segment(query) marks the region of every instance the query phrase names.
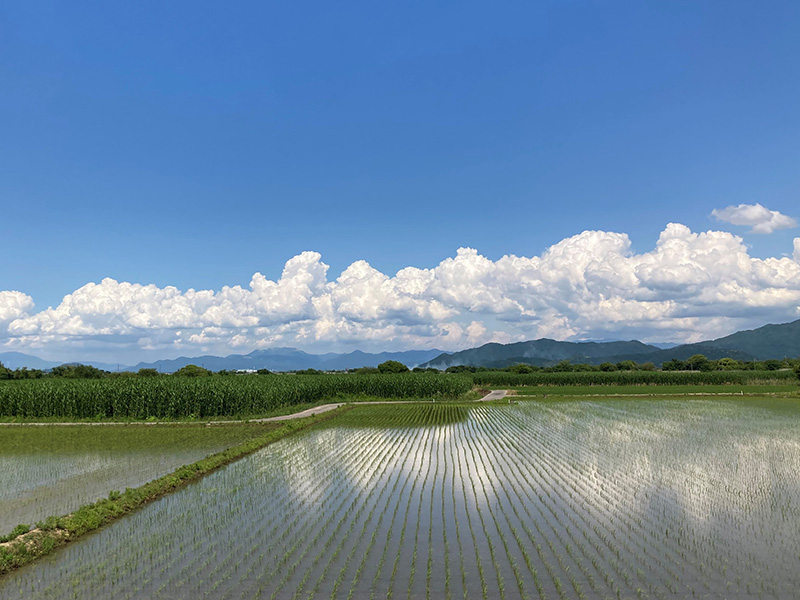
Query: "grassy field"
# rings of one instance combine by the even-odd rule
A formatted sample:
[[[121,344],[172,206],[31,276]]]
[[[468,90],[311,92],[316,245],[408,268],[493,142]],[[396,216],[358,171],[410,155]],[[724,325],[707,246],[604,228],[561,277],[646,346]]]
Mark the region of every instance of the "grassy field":
[[[800,402],[787,399],[748,397],[732,399],[565,399],[529,400],[506,406],[446,404],[359,406],[329,422],[277,442],[145,507],[107,528],[69,544],[49,559],[0,578],[0,598],[352,598],[791,598],[800,586],[798,570],[800,513]]]

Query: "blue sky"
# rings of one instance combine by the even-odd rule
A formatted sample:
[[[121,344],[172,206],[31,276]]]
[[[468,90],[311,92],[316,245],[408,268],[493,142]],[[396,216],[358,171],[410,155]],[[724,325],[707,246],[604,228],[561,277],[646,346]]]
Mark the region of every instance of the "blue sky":
[[[402,4],[306,2],[280,3],[143,2],[129,3],[5,2],[0,12],[0,203],[2,210],[0,290],[20,292],[36,304],[18,315],[34,316],[86,284],[104,280],[219,291],[225,286],[249,286],[254,272],[277,282],[286,262],[308,250],[320,253],[330,283],[360,259],[390,278],[406,266],[432,270],[465,246],[494,263],[507,254],[530,258],[587,229],[628,234],[631,254],[651,253],[669,222],[681,223],[696,233],[711,229],[741,235],[748,259],[792,259],[797,228],[787,224],[766,235],[710,216],[714,209],[757,204],[791,218],[800,218],[800,77],[800,5],[795,2],[556,2],[415,2]],[[103,339],[108,326],[70,330],[65,314],[54,339],[44,323],[10,326],[0,346],[36,353],[137,353],[128,346],[151,326],[140,324]],[[441,293],[430,296],[459,314],[432,313],[425,326],[444,322],[479,323],[488,330],[481,342],[499,327],[512,339],[559,330],[533,327],[546,308],[520,309],[518,318],[459,299],[448,305]],[[661,315],[654,326],[602,331],[573,323],[559,334],[563,338],[637,336],[688,339],[692,325],[678,325]],[[343,337],[282,337],[274,343],[324,348],[359,345],[416,346],[420,340],[397,331],[361,340],[353,329]],[[798,302],[791,297],[774,313],[772,300],[756,307],[758,314],[719,310],[703,335],[795,314]],[[383,316],[397,326],[423,326],[394,306]],[[794,270],[781,270],[771,289],[794,290]],[[149,351],[178,354],[201,346],[173,347],[173,339]],[[550,302],[551,320],[571,316]],[[425,337],[428,346],[447,342],[440,333]],[[208,348],[228,348],[229,331]],[[210,320],[194,328],[240,326]],[[697,317],[697,310],[670,313],[676,319]],[[319,319],[301,310],[293,322]],[[256,325],[267,328],[280,321],[268,316]],[[365,324],[364,314],[347,318]]]

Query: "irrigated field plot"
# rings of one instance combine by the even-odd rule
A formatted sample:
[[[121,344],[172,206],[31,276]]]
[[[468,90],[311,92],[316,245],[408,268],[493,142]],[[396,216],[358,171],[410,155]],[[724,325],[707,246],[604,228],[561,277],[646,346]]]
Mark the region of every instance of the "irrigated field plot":
[[[51,515],[61,515],[108,495],[109,491],[135,487],[212,453],[222,450],[263,432],[266,426],[229,426],[207,427],[201,426],[89,426],[0,427],[0,534],[5,534],[21,523],[33,524]]]
[[[361,406],[327,425],[274,444],[118,522],[0,580],[0,598],[520,598],[791,598],[800,587],[800,436],[798,404],[786,399],[713,400],[532,401],[510,406]]]

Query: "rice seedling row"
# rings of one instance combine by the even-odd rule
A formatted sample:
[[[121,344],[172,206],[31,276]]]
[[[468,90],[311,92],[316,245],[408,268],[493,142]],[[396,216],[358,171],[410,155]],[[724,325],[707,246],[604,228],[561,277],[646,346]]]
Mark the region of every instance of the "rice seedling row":
[[[538,515],[533,516],[528,508],[528,504],[537,505],[529,495],[525,500],[519,495],[517,481],[508,477],[501,460],[490,467],[496,473],[498,466],[503,478],[497,479],[505,498],[493,491],[499,499],[508,501],[511,513],[507,513],[505,504],[500,505],[503,515],[528,568],[540,597],[544,597],[546,593],[538,579],[536,567],[524,540],[519,533],[518,529],[510,518],[510,514],[514,515],[518,524],[527,534],[529,542],[533,544],[537,554],[552,580],[559,596],[564,597],[563,587],[552,562],[553,557],[566,571],[560,554],[555,548],[553,537],[565,545],[556,528],[550,527],[546,532],[542,529],[548,525],[547,515],[540,511]],[[539,540],[543,540],[549,548],[552,553],[549,558],[542,548]],[[537,533],[536,537],[525,524],[532,521]],[[521,518],[517,506],[521,505],[528,519]],[[505,485],[504,478],[509,483],[514,493],[514,498],[509,492]]]
[[[386,503],[380,502],[387,490],[391,489],[390,496],[396,487],[398,478],[394,478],[392,488],[387,487],[389,482],[384,478],[386,474],[395,463],[397,453],[408,446],[409,441],[406,437],[396,444],[397,438],[390,440],[389,446],[391,453],[387,456],[380,457],[384,465],[377,482],[367,481],[365,487],[370,490],[366,498],[357,498],[357,501],[361,501],[361,505],[356,513],[356,517],[360,516],[367,507],[371,508],[370,514],[378,507],[385,507]],[[298,584],[290,584],[289,587],[295,588],[295,597],[299,597],[306,580],[336,538],[336,533],[346,521],[341,518],[335,531],[329,536],[322,550],[310,564],[304,563],[304,575]],[[273,597],[285,586],[285,581],[280,581],[276,587]],[[376,491],[380,491],[375,500],[375,504],[370,504],[370,500]],[[333,511],[328,520],[330,522],[337,513]],[[351,499],[349,508],[351,511],[355,503]],[[302,561],[302,554],[297,563]],[[357,523],[354,519],[353,524]]]
[[[347,477],[358,478],[363,471],[370,473],[371,477],[363,483],[372,488],[372,491],[383,489],[372,480],[377,476],[379,480],[383,477],[392,463],[393,456],[386,457],[382,454],[382,450],[379,446],[378,451],[370,456],[371,462],[366,465],[359,465],[358,470],[352,470],[346,473],[344,478],[340,476],[337,481],[337,487],[341,481]],[[351,494],[342,501],[339,506],[347,505],[348,507],[344,512],[347,514],[351,513],[354,507],[353,490],[350,489]],[[369,504],[372,493],[363,500],[356,513],[357,518]],[[376,465],[376,461],[384,461],[384,466],[382,470],[374,470],[370,468]],[[324,506],[320,505],[320,514],[324,514],[325,510]],[[338,513],[335,507],[331,512],[332,516]],[[377,499],[375,503],[371,505],[373,510],[377,503]],[[347,489],[344,485],[336,489]],[[279,582],[276,590],[282,587]],[[395,452],[397,451],[398,447],[396,447]],[[263,588],[259,591],[263,592]]]
[[[606,551],[611,553],[609,561],[623,581],[627,584],[633,579],[627,570],[619,570],[620,561],[626,565],[637,565],[642,559],[639,554],[631,550],[624,536],[624,529],[620,532],[613,528],[610,535],[603,531],[602,519],[605,513],[601,513],[595,522],[590,515],[584,515],[582,511],[575,510],[575,506],[568,500],[573,492],[562,484],[566,480],[558,481],[560,473],[554,474],[549,473],[545,467],[538,474],[542,481],[551,481],[553,494],[546,490],[542,499],[544,505],[548,507],[556,523],[553,527],[552,534],[566,550],[568,546],[559,532],[564,531],[569,534],[570,530],[564,519],[568,519],[578,530],[585,533],[589,530],[583,527],[590,524],[598,537],[602,539],[607,547]],[[573,511],[564,513],[560,508],[559,499],[565,499],[564,504]],[[606,554],[595,546],[596,557]],[[607,509],[611,509],[612,504],[607,504]],[[584,543],[579,541],[578,546]],[[643,548],[646,556],[646,547]],[[540,451],[545,454],[545,450]]]
[[[687,549],[695,551],[701,546],[703,550],[703,555],[698,557],[697,563],[703,565],[709,561],[709,550],[713,552],[715,544],[713,539],[708,539],[709,544],[704,544],[695,540],[692,541],[692,546]],[[686,553],[684,553],[684,547],[680,550],[682,559],[686,557]],[[704,581],[708,579],[707,575],[703,575],[702,580]],[[754,557],[750,557],[751,561],[756,560],[756,564],[758,562]],[[633,485],[637,485],[639,483],[634,480]],[[696,561],[691,561],[687,564],[691,565]],[[680,529],[673,529],[673,531],[680,531]],[[725,504],[721,502],[720,506],[724,506]],[[713,490],[708,490],[712,493],[713,493]],[[644,550],[646,553],[646,548]],[[633,496],[634,494],[629,495]]]
[[[394,597],[394,594],[399,563],[403,554],[404,543],[408,527],[408,519],[411,512],[413,501],[415,491],[419,483],[424,461],[424,457],[427,453],[431,430],[426,430],[426,434],[423,443],[417,446],[417,451],[414,456],[411,471],[415,475],[412,484],[405,506],[402,523],[400,528],[399,537],[399,541],[397,545],[397,552],[394,559],[387,593],[387,599]],[[423,454],[418,454],[421,449]],[[414,536],[418,536],[417,531]]]
[[[646,548],[645,551],[646,553]],[[640,524],[640,523],[639,522],[639,524]],[[629,526],[630,528],[630,525]],[[713,544],[712,545],[713,547]]]

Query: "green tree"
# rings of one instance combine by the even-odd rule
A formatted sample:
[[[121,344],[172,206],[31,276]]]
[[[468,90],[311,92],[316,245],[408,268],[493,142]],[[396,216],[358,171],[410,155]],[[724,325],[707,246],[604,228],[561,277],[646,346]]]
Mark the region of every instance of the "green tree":
[[[713,366],[712,362],[704,355],[700,354],[695,354],[689,358],[686,362],[690,370],[697,371],[708,371],[712,370]]]
[[[461,373],[474,373],[478,370],[476,367],[469,365],[455,365],[446,368],[445,373],[452,373],[456,374]]]
[[[107,376],[108,372],[101,370],[89,365],[77,364],[63,364],[52,369],[52,374],[57,377],[61,377],[71,379],[98,379]]]
[[[610,372],[617,371],[617,365],[614,364],[610,362],[604,362],[599,365],[600,370],[606,372]]]
[[[734,370],[739,368],[739,363],[737,360],[727,357],[718,360],[717,362],[719,370]]]
[[[210,376],[212,372],[204,368],[193,364],[189,364],[176,371],[174,375],[178,376],[193,377],[199,377]]]
[[[631,371],[637,369],[637,365],[634,361],[630,360],[624,360],[626,361],[621,361],[616,364],[617,369],[621,371]]]
[[[296,376],[297,375],[320,375],[324,374],[323,372],[313,368],[307,368],[309,369],[306,369],[295,371]]]
[[[381,373],[406,373],[410,371],[408,367],[402,363],[398,361],[388,360],[379,364],[377,367]]]
[[[114,378],[125,378],[136,377],[139,375],[131,371],[124,370],[126,371],[118,371],[109,373],[107,377]]]
[[[534,371],[533,367],[527,364],[523,363],[519,363],[508,367],[506,370],[510,372],[515,373],[524,374],[533,373]]]
[[[662,365],[662,371],[680,371],[687,370],[688,368],[687,364],[683,361],[676,359],[672,359],[668,361],[665,361]]]
[[[0,380],[9,379],[13,378],[12,377],[12,371],[4,366],[2,362],[0,362]]]
[[[37,379],[42,378],[45,374],[43,371],[35,369],[28,369],[27,367],[23,367],[15,370],[8,370],[9,377],[7,378],[16,380],[29,379]]]
[[[139,376],[148,377],[155,377],[160,375],[157,369],[153,368],[140,368],[137,373]]]
[[[355,374],[377,374],[381,373],[380,369],[376,367],[365,366],[355,370]]]

